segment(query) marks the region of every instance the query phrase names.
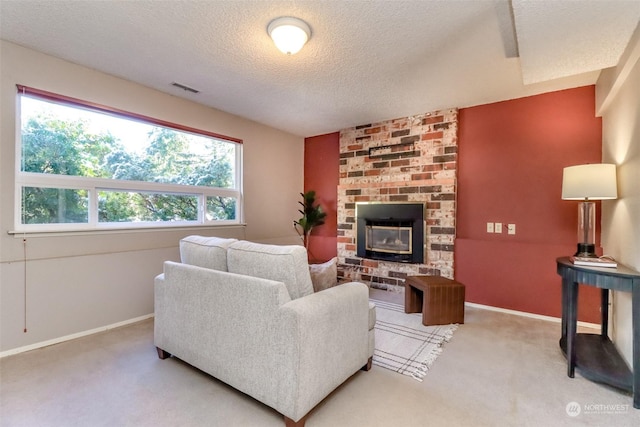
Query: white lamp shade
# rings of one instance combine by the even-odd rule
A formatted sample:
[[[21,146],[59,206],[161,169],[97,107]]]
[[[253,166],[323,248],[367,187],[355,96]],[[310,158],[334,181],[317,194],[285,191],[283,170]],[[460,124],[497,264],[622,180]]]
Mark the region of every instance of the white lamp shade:
[[[271,37],[279,50],[286,54],[294,54],[300,51],[306,42],[309,40],[311,33],[309,26],[303,21],[299,19],[291,17],[282,17],[274,20],[270,23],[267,29],[268,33]]]
[[[613,164],[588,164],[563,168],[562,199],[569,200],[598,200],[613,199],[617,198],[616,166]]]

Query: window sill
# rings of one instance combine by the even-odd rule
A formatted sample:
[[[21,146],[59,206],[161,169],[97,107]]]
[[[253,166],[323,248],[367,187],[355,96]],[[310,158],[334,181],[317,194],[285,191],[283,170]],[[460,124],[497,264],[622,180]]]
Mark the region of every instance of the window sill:
[[[15,238],[22,238],[27,235],[32,238],[43,237],[49,237],[89,235],[120,234],[145,233],[152,232],[156,233],[160,231],[178,231],[199,230],[229,228],[246,228],[246,223],[239,224],[201,225],[177,226],[145,227],[131,227],[100,229],[72,230],[30,231],[17,231],[13,230],[7,231],[7,235],[11,235]]]

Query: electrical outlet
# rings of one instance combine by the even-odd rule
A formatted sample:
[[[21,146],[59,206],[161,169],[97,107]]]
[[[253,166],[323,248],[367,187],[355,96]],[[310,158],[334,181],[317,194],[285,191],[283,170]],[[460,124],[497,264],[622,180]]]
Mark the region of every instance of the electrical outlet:
[[[494,225],[494,229],[495,233],[502,233],[502,223],[497,223],[497,221]]]
[[[509,235],[515,235],[516,233],[516,224],[508,224],[507,227],[507,231]]]
[[[486,229],[487,233],[494,233],[494,224],[492,222],[488,222],[486,226]]]

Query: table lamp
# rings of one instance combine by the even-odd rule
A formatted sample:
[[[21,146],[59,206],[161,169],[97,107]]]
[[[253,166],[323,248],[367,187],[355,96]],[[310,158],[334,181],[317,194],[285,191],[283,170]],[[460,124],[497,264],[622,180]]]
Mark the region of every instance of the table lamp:
[[[567,167],[563,169],[562,200],[583,200],[579,203],[578,216],[578,240],[576,256],[589,257],[597,257],[595,250],[595,204],[592,200],[617,199],[616,168],[615,164],[588,164]]]

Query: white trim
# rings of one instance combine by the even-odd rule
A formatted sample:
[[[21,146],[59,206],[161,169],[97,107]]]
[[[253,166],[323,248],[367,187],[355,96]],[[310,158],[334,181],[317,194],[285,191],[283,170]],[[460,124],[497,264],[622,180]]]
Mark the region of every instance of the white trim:
[[[154,313],[153,313],[116,323],[85,331],[33,344],[8,350],[0,353],[0,359],[9,356],[49,346],[71,340],[106,331],[139,322],[154,317]]]
[[[561,319],[556,317],[548,316],[513,310],[490,306],[468,302],[465,302],[465,306],[509,314],[541,320],[550,321],[556,323],[561,323]],[[600,329],[602,325],[586,322],[578,321],[577,326],[596,329]]]
[[[34,186],[54,188],[83,189],[87,190],[96,189],[98,190],[131,191],[176,194],[195,195],[201,194],[213,196],[221,195],[227,197],[236,197],[239,190],[232,188],[212,187],[181,184],[127,180],[66,175],[59,175],[42,173],[17,171],[16,180],[18,183],[27,186]]]
[[[62,231],[40,231],[36,232],[32,231],[29,232],[25,231],[10,230],[6,233],[17,239],[21,239],[25,236],[33,237],[66,236],[89,235],[114,234],[125,234],[151,232],[164,231],[183,231],[187,230],[201,231],[204,229],[209,229],[213,230],[221,228],[246,228],[247,224],[243,223],[239,224],[231,224],[225,221],[219,221],[219,225],[211,223],[203,224],[179,226],[174,223],[169,226],[155,226],[130,228],[124,227],[119,228],[99,229],[74,230]]]
[[[154,317],[154,313],[93,329],[61,337],[50,340],[8,350],[0,353],[0,359],[9,356],[45,347],[83,337],[139,322]],[[562,319],[554,317],[501,308],[474,303],[469,302],[465,302],[465,306],[491,311],[531,318],[541,320],[550,321],[556,323],[560,323]],[[600,325],[592,323],[579,321],[577,326],[596,329],[600,329]]]

